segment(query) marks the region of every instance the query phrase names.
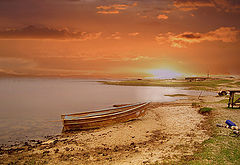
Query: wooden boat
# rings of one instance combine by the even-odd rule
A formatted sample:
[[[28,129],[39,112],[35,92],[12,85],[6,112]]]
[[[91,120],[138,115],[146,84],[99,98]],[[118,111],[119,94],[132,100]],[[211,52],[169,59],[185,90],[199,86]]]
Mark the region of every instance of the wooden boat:
[[[139,117],[144,115],[146,110],[143,108],[150,103],[148,102],[143,102],[145,103],[140,103],[131,105],[121,106],[121,107],[105,109],[86,112],[71,114],[67,114],[61,115],[61,116],[63,123],[63,131],[79,130],[83,130],[102,127],[110,125],[121,122],[124,122],[135,119]]]

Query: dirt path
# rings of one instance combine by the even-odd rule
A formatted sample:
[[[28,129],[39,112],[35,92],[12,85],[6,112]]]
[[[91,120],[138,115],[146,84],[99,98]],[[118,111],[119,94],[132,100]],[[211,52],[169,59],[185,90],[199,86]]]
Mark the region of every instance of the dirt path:
[[[183,156],[191,155],[204,140],[208,138],[208,136],[202,128],[201,124],[204,120],[204,116],[200,115],[197,108],[192,108],[191,104],[176,104],[164,106],[158,103],[151,103],[145,116],[137,120],[119,124],[104,128],[77,133],[73,135],[68,134],[57,137],[44,142],[34,141],[27,143],[22,146],[14,146],[10,148],[5,148],[0,150],[0,163],[6,164],[10,163],[25,164],[43,163],[50,164],[149,164],[157,161],[159,163],[178,160]],[[188,103],[193,100],[182,100],[181,103]]]

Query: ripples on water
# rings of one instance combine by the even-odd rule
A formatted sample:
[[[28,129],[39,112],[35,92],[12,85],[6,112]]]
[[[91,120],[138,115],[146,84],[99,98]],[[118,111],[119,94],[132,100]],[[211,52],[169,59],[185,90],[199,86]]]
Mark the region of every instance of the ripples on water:
[[[45,136],[46,135],[60,133],[62,128],[62,122],[52,122],[60,119],[60,115],[66,113],[70,113],[93,110],[97,109],[110,107],[114,104],[135,103],[145,101],[153,101],[164,102],[176,100],[178,98],[169,97],[163,95],[170,94],[177,94],[177,93],[193,95],[199,95],[200,91],[194,91],[184,90],[183,88],[169,87],[153,87],[145,86],[147,87],[135,86],[114,86],[104,85],[97,82],[84,80],[72,79],[24,79],[13,78],[9,79],[0,79],[0,143],[6,143],[10,141],[20,140]]]

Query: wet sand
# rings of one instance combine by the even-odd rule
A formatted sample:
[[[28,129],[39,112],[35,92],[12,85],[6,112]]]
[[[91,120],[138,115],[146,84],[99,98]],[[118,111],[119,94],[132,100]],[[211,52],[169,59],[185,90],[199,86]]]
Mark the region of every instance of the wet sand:
[[[175,161],[177,161],[192,154],[199,149],[199,147],[203,141],[209,138],[208,131],[203,126],[206,117],[198,113],[199,108],[192,107],[192,102],[197,102],[201,101],[195,95],[186,99],[166,104],[158,103],[151,103],[147,108],[148,110],[145,116],[136,120],[117,124],[107,127],[93,130],[78,132],[71,134],[66,134],[53,137],[49,137],[49,140],[43,141],[32,140],[24,144],[17,145],[7,148],[5,147],[0,149],[0,163],[3,164],[13,163],[22,164],[29,164],[36,163],[41,164],[45,163],[50,164],[148,164],[156,162],[161,163]],[[214,101],[215,97],[211,96]]]
[[[85,80],[77,79],[50,79],[38,78],[34,79],[28,78],[14,78],[10,79],[4,78],[0,80],[0,101],[1,99],[0,108],[0,144],[9,144],[17,140],[20,141],[25,141],[30,139],[41,138],[48,135],[55,135],[60,133],[62,128],[62,122],[52,122],[60,119],[61,114],[75,113],[80,112],[109,108],[112,104],[135,103],[148,101],[150,100],[156,102],[165,102],[178,100],[180,97],[170,97],[164,95],[172,95],[179,93],[189,95],[199,95],[200,91],[183,90],[185,88],[165,87],[139,86],[115,86],[105,85],[98,82],[89,82]],[[212,95],[208,92],[204,92],[203,95]]]

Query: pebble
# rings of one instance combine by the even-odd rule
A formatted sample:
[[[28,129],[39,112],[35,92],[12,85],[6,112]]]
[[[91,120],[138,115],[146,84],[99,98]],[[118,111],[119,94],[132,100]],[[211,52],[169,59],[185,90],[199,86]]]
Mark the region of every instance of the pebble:
[[[114,147],[113,151],[116,152],[120,149],[119,148],[117,145],[116,147]]]
[[[59,151],[59,149],[55,149],[55,153],[58,153]]]
[[[151,162],[148,160],[144,161],[143,160],[143,164],[146,164]]]
[[[53,141],[53,145],[56,145],[57,144],[59,140],[57,140],[57,139]]]
[[[44,150],[43,155],[50,153],[50,151],[45,151]]]
[[[65,150],[68,151],[71,149],[67,147],[66,146]]]
[[[136,146],[134,142],[133,142],[129,145],[134,148],[136,147]]]

